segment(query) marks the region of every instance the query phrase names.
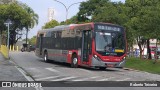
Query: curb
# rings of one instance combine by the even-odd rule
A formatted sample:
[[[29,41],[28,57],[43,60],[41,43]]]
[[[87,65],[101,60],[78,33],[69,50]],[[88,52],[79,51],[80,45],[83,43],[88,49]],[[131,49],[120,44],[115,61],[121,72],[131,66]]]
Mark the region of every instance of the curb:
[[[10,58],[6,58],[2,53],[0,50],[0,52],[1,56],[6,60],[10,60]]]
[[[129,68],[123,68],[123,70],[132,71],[136,71],[140,72],[140,70],[133,69]]]
[[[33,77],[25,70],[21,67],[15,62],[14,61],[14,60],[11,56],[10,59],[9,59],[11,63],[12,63],[16,66],[13,66],[24,76],[27,81],[35,81]],[[44,90],[42,87],[40,88],[41,87],[37,88],[35,87],[36,90]]]

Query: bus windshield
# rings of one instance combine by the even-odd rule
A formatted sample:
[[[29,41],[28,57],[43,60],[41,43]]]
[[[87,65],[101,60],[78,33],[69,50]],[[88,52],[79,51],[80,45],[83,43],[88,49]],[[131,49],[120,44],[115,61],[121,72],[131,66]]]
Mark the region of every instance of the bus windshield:
[[[96,50],[97,52],[102,54],[105,55],[109,55],[114,54],[112,55],[117,55],[117,53],[124,53],[125,49],[124,37],[122,33],[120,32],[113,32],[101,31],[97,31],[95,35],[96,45]]]

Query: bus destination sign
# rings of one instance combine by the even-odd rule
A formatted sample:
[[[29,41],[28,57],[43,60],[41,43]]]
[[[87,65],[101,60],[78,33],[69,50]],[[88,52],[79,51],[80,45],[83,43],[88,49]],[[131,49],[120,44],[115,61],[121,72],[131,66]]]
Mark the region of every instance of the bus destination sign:
[[[119,33],[120,29],[119,27],[108,26],[104,25],[106,26],[102,25],[97,25],[97,29],[100,30],[105,30],[118,31]]]

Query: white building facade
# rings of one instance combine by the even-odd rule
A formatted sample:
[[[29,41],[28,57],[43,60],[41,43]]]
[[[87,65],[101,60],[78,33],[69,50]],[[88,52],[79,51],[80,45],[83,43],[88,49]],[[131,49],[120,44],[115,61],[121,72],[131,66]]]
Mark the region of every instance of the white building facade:
[[[55,13],[54,10],[55,12],[54,8],[48,8],[48,22],[51,22],[49,21],[54,20]]]

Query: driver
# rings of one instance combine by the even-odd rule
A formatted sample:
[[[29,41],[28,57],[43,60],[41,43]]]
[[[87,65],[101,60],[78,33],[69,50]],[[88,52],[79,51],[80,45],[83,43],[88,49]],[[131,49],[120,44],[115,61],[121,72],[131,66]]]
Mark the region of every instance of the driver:
[[[112,52],[112,49],[111,44],[108,44],[104,47],[106,52]]]

